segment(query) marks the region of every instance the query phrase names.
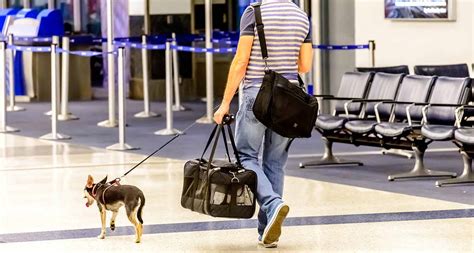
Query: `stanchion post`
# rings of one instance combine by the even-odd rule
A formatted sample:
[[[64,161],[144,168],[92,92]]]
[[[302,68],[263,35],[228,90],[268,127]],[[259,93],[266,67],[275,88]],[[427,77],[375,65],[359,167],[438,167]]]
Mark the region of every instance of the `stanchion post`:
[[[7,107],[7,111],[11,112],[24,111],[25,109],[16,105],[15,100],[15,74],[14,69],[15,55],[15,51],[12,47],[8,52],[9,76],[8,80],[9,82],[9,106]],[[9,34],[8,39],[8,43],[10,46],[14,46],[14,38],[13,34]]]
[[[176,50],[172,50],[173,73],[174,93],[174,100],[173,111],[185,111],[186,109],[181,103],[180,91],[179,86],[179,70],[178,51]],[[173,46],[177,46],[176,35],[175,33],[172,33],[172,37],[173,39],[172,44]]]
[[[58,114],[58,107],[59,97],[58,99],[59,91],[59,78],[58,74],[59,68],[59,63],[57,55],[57,50],[59,38],[55,36],[51,45],[51,113],[52,111],[51,120],[51,126],[52,132],[48,134],[44,135],[40,137],[41,139],[52,140],[62,140],[69,139],[72,137],[58,133],[57,128],[58,118],[57,120]]]
[[[214,93],[214,81],[213,74],[214,76],[213,65],[213,52],[206,52],[206,96],[207,110],[206,116],[198,120],[197,123],[206,124],[213,124],[213,115]],[[205,0],[205,16],[206,22],[205,20],[206,40],[206,48],[213,48],[212,39],[212,0]]]
[[[148,51],[145,47],[147,44],[147,36],[143,34],[142,38],[142,42],[143,48],[141,49],[142,57],[142,61],[143,83],[143,95],[144,107],[144,111],[141,112],[134,115],[134,117],[139,118],[145,118],[156,117],[161,116],[158,114],[150,111],[149,85],[149,72],[148,55]]]
[[[119,132],[119,143],[112,145],[107,147],[108,150],[114,150],[121,151],[130,150],[134,150],[138,149],[131,146],[126,143],[126,138],[125,129],[126,125],[125,92],[125,76],[124,72],[125,66],[125,48],[121,46],[118,50],[118,97],[119,101],[118,105],[119,113],[119,124],[118,128]]]
[[[115,108],[116,104],[115,93],[115,56],[111,53],[114,49],[114,35],[113,31],[114,27],[113,22],[113,0],[107,0],[107,44],[108,58],[107,56],[108,74],[108,119],[99,123],[98,122],[98,126],[103,127],[109,127],[107,128],[117,127],[116,112]]]
[[[376,45],[375,40],[369,40],[369,47],[370,57],[369,55],[370,59],[371,67],[375,67],[375,55]]]
[[[75,120],[80,119],[76,116],[71,114],[68,107],[69,99],[69,76],[70,78],[69,71],[69,65],[70,57],[69,53],[70,47],[70,38],[65,35],[62,39],[62,46],[63,52],[61,55],[62,64],[61,62],[61,112],[58,118],[61,121]]]
[[[0,133],[3,133],[16,132],[20,130],[7,126],[6,100],[6,44],[4,41],[0,41]]]
[[[173,128],[173,124],[172,97],[172,91],[173,87],[172,80],[172,63],[171,48],[171,44],[168,40],[166,43],[165,59],[166,65],[166,102],[166,129],[160,130],[153,133],[156,135],[170,135],[183,134],[178,130]]]

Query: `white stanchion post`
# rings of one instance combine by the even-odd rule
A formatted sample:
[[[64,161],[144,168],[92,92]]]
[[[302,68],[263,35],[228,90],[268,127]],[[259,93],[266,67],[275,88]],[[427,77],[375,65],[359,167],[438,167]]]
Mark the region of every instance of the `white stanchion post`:
[[[57,57],[58,66],[57,66],[58,68],[56,72],[57,76],[58,74],[58,78],[57,80],[61,81],[60,77],[60,73],[59,68],[60,68],[59,63],[60,56],[58,53],[56,57]],[[52,39],[52,43],[58,45],[59,45],[59,36],[53,36]],[[45,111],[44,115],[49,116],[50,116],[52,115],[52,111],[50,110],[46,112]],[[58,104],[58,110],[60,105],[61,104]],[[61,83],[57,84],[60,86],[61,86]],[[59,115],[58,118],[59,120]]]
[[[81,0],[73,0],[73,18],[74,28],[74,32],[81,32],[82,27],[81,20]]]
[[[142,57],[142,61],[143,83],[143,95],[144,107],[144,111],[141,112],[134,115],[134,117],[139,118],[145,118],[156,117],[161,116],[158,114],[150,111],[149,85],[149,72],[148,55],[148,51],[145,47],[141,49]],[[142,45],[145,46],[147,45],[147,36],[143,34],[142,39]]]
[[[166,129],[160,130],[153,133],[156,135],[170,135],[183,134],[178,130],[173,128],[173,124],[172,95],[172,91],[173,87],[172,80],[172,65],[171,46],[171,42],[166,42],[166,49],[165,53],[166,69]]]
[[[48,9],[55,9],[55,2],[57,1],[53,0],[48,0]]]
[[[315,49],[314,54],[312,69],[313,95],[320,95],[323,93],[322,80],[322,70],[323,72],[321,61],[322,63],[322,55],[321,50]],[[320,45],[322,41],[321,35],[319,30],[320,25],[321,13],[321,0],[313,0],[311,4],[311,11],[312,15],[311,19],[312,25],[311,24],[312,31],[313,45]],[[320,109],[322,112],[323,103],[320,103]]]
[[[66,36],[62,38],[62,48],[65,52],[61,56],[62,63],[61,66],[61,112],[58,118],[61,121],[77,120],[79,118],[69,112],[68,104],[69,102],[69,76],[70,78],[69,71],[69,64],[70,56],[68,52],[70,49],[70,38]]]
[[[59,60],[57,56],[57,49],[58,45],[57,42],[59,38],[55,36],[51,45],[51,109],[52,113],[51,118],[51,122],[52,132],[48,134],[41,136],[40,139],[53,140],[62,140],[69,139],[72,137],[58,133],[57,128],[58,119],[57,121],[58,114],[59,92],[59,78],[58,74],[59,68]]]
[[[113,127],[117,127],[116,112],[115,86],[115,58],[113,54],[109,53],[107,62],[108,66],[108,107],[109,105],[108,112],[109,116],[107,120],[98,123],[98,126],[103,127],[111,128]],[[113,22],[113,0],[107,0],[107,51],[110,52],[114,50],[114,35],[113,31],[114,27]]]
[[[375,53],[376,47],[375,40],[369,40],[369,54],[370,54],[369,56],[371,67],[375,67]]]
[[[7,126],[6,100],[6,44],[4,41],[0,41],[0,133],[3,133],[16,132],[20,130]]]
[[[15,55],[15,51],[12,47],[12,49],[8,50],[8,54],[9,74],[9,79],[8,77],[9,85],[9,106],[7,107],[7,111],[10,112],[24,111],[26,109],[16,105],[15,100],[15,74],[14,69]],[[14,46],[14,38],[13,34],[9,34],[8,39],[8,43],[10,46]]]
[[[214,82],[213,59],[213,52],[207,52],[206,55],[206,95],[207,111],[206,116],[198,120],[197,119],[197,123],[206,124],[210,124],[214,123],[213,120],[214,89]],[[205,24],[206,36],[206,48],[213,48],[212,39],[212,0],[205,0],[205,18],[206,20]]]
[[[185,111],[186,109],[181,103],[180,91],[179,86],[179,68],[178,51],[176,50],[172,50],[173,73],[174,93],[174,103],[173,108],[172,106],[173,111]],[[172,37],[173,39],[172,44],[173,46],[177,46],[176,35],[175,33],[172,33]]]
[[[122,151],[129,150],[134,150],[138,149],[131,146],[126,143],[126,136],[125,132],[126,122],[125,96],[125,75],[124,71],[125,67],[125,48],[121,46],[118,50],[118,83],[119,115],[119,143],[109,146],[105,149],[112,150]]]

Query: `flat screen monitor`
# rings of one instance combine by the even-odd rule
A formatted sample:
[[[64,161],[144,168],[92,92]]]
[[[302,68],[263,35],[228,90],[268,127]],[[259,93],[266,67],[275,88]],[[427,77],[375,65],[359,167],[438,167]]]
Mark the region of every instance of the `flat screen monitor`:
[[[385,0],[385,18],[389,19],[398,20],[454,20],[455,18],[454,0]]]

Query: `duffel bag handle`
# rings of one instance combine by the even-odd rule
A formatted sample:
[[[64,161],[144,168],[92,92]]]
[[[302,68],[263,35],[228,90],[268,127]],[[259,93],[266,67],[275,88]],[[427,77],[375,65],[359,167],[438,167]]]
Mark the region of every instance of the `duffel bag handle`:
[[[207,142],[204,150],[202,154],[200,160],[201,164],[204,160],[204,156],[210,146],[213,139],[215,138],[215,141],[208,161],[209,165],[212,163],[217,145],[220,133],[222,133],[224,145],[229,162],[232,162],[230,157],[224,125],[227,125],[228,132],[235,159],[238,166],[242,167],[241,163],[236,146],[234,138],[232,131],[231,124],[235,119],[235,115],[225,115],[222,125],[215,125],[215,126]]]

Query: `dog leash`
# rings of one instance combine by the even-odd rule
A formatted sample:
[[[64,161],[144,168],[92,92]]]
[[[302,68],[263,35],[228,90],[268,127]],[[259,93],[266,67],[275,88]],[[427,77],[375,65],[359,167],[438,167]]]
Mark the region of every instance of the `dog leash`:
[[[120,177],[119,177],[115,179],[108,183],[115,184],[113,183],[119,184],[122,178],[123,178],[150,158],[157,153],[167,146],[182,135],[183,135],[198,123],[195,120],[195,122],[191,124],[182,131],[182,133],[178,133],[173,136],[173,137],[160,147],[134,166]],[[229,124],[235,119],[235,115],[226,115],[223,120],[224,124]],[[217,105],[219,106],[214,107],[213,111],[217,110],[217,108],[221,105]]]

